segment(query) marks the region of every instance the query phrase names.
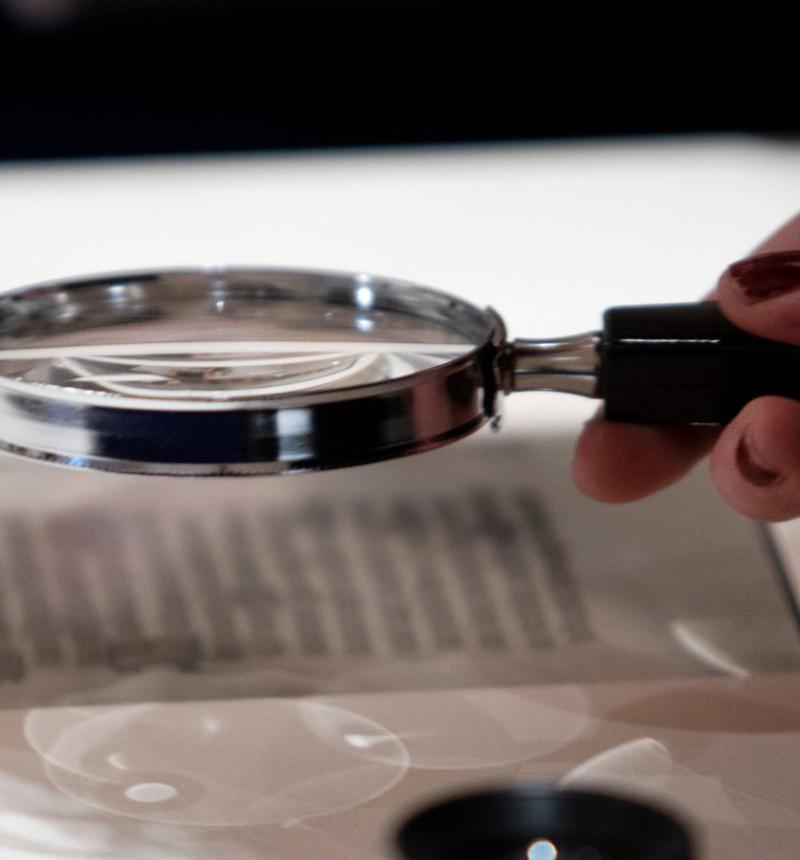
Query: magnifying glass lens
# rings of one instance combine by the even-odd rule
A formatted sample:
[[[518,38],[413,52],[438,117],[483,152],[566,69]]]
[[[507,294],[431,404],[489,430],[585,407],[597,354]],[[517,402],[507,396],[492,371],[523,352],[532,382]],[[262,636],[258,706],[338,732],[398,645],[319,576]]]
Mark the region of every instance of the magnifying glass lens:
[[[442,296],[362,276],[336,278],[277,272],[257,274],[232,272],[215,276],[175,272],[170,278],[141,276],[72,284],[15,301],[13,296],[3,302],[0,341],[0,377],[17,382],[59,387],[123,398],[153,398],[173,401],[232,400],[329,391],[392,380],[442,365],[470,352],[486,338],[486,328],[479,317],[450,306]]]
[[[497,383],[490,369],[501,326],[494,315],[436,290],[375,276],[278,269],[168,271],[101,276],[27,287],[0,296],[0,449],[52,463],[115,471],[172,475],[215,475],[274,474],[336,468],[429,450],[478,430],[493,414]]]

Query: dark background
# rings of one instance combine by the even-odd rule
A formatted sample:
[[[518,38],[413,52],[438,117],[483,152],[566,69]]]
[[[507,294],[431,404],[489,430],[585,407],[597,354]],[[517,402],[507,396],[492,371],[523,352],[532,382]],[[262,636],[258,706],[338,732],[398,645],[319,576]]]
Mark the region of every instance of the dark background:
[[[742,130],[792,135],[800,124],[795,14],[770,7],[692,3],[487,0],[215,0],[0,0],[0,159],[290,148]]]

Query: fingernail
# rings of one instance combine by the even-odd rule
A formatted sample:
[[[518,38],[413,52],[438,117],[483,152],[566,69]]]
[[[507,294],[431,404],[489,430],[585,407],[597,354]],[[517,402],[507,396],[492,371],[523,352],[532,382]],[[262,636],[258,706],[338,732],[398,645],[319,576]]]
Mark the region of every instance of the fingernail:
[[[757,302],[787,293],[800,287],[800,250],[764,254],[740,261],[731,265],[724,275],[748,301]]]
[[[748,433],[746,429],[740,439],[736,451],[736,462],[742,476],[750,483],[759,487],[766,487],[773,486],[781,480],[782,474],[764,464],[760,456],[748,437]]]

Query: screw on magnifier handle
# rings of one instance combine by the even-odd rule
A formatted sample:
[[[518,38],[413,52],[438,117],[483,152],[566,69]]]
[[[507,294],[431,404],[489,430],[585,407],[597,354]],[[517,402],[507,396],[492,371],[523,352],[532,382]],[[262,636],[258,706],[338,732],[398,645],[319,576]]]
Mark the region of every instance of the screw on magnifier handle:
[[[640,423],[692,423],[721,424],[730,421],[746,403],[762,395],[778,395],[800,399],[800,348],[754,336],[741,330],[728,321],[714,302],[695,304],[612,308],[605,313],[597,394],[605,400],[605,416],[612,420]]]
[[[778,395],[800,400],[800,347],[760,338],[739,329],[724,317],[715,302],[625,307],[610,308],[604,315],[604,331],[557,339],[514,341],[500,359],[501,383],[505,391],[528,390],[557,390],[604,399],[606,416],[610,420],[650,424],[722,424],[731,420],[747,402],[764,395]]]

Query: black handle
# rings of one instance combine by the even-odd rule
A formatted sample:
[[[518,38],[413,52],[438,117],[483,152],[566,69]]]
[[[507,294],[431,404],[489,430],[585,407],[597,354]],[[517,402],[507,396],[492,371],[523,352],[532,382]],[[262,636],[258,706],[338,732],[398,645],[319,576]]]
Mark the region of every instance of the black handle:
[[[748,401],[764,395],[778,395],[800,399],[800,348],[750,335],[727,321],[714,301],[694,304],[611,308],[605,313],[599,391],[605,402],[606,417],[613,420],[641,423],[689,423],[720,424],[731,420]]]

